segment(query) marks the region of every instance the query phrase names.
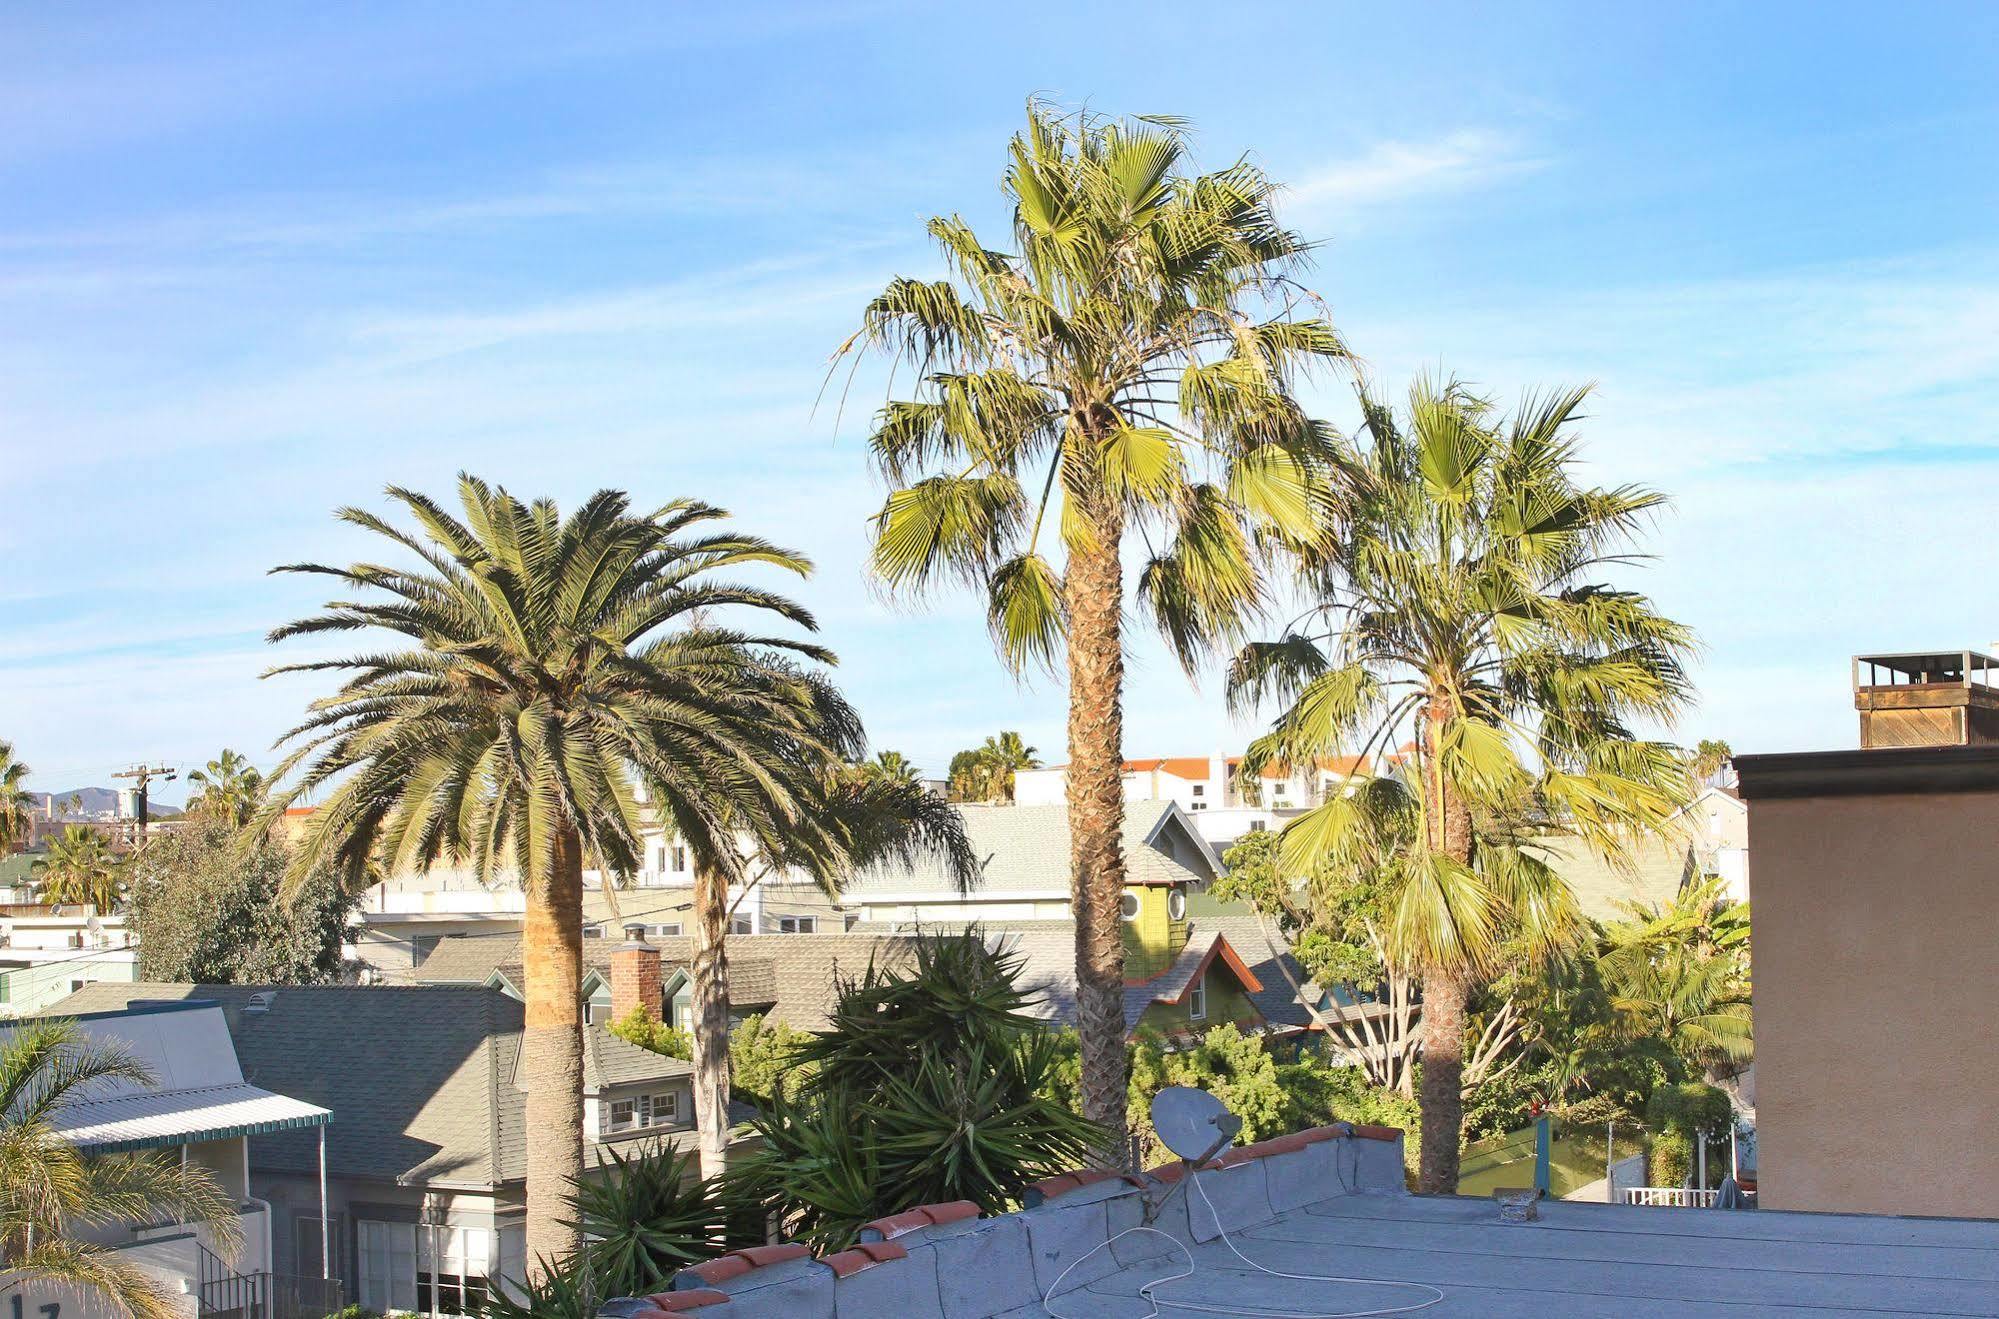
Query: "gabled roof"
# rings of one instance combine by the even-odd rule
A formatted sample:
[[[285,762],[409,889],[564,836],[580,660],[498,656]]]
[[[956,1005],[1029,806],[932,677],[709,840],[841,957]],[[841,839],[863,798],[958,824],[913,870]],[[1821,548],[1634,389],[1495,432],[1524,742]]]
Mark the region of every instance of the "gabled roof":
[[[967,805],[958,806],[969,842],[982,865],[982,877],[968,898],[1021,892],[1066,893],[1070,889],[1071,855],[1067,805]],[[1200,884],[1219,871],[1219,864],[1176,804],[1166,799],[1126,802],[1121,837],[1129,884]],[[871,871],[847,885],[849,894],[866,900],[898,893],[945,894],[954,888],[939,861],[926,857],[907,867]]]
[[[1050,921],[984,922],[977,924],[990,945],[1018,956],[1022,960],[1017,985],[1034,997],[1029,1014],[1064,1026],[1076,1022],[1075,923],[1067,919]],[[1197,921],[1188,943],[1172,965],[1149,981],[1124,987],[1124,1012],[1127,1034],[1136,1028],[1145,1010],[1155,1002],[1176,1003],[1183,1000],[1196,975],[1218,960],[1228,967],[1252,998],[1270,991],[1219,930],[1205,929]],[[1275,1025],[1295,1025],[1310,1018],[1294,1000],[1284,1018],[1265,1016]]]
[[[835,977],[860,974],[872,960],[898,960],[907,955],[909,936],[885,930],[879,932],[737,935],[728,936],[731,1006],[739,1011],[766,1011],[774,1019],[804,1030],[825,1028]],[[507,986],[517,994],[524,984],[519,937],[477,936],[446,937],[413,975],[421,983]],[[669,983],[692,959],[691,939],[681,936],[649,939],[661,951],[663,980]],[[585,941],[586,966],[607,974],[617,939]]]
[[[332,1111],[326,1146],[333,1175],[418,1185],[430,1181],[487,1188],[525,1175],[525,1096],[516,1083],[523,1005],[494,989],[444,986],[333,986],[297,987],[100,982],[84,987],[58,1005],[51,1016],[121,1009],[134,1002],[206,1000],[220,1004],[247,1080]],[[688,1064],[624,1045],[597,1027],[586,1033],[586,1086],[685,1076]],[[316,1136],[307,1130],[253,1135],[252,1166],[263,1171],[316,1172]],[[265,1012],[245,1011],[253,994],[272,994]]]
[[[1530,844],[1573,889],[1584,916],[1604,923],[1629,919],[1628,903],[1649,909],[1669,906],[1687,882],[1697,874],[1698,868],[1692,845],[1685,838],[1645,835],[1630,846],[1623,865],[1603,860],[1577,838],[1551,837]]]

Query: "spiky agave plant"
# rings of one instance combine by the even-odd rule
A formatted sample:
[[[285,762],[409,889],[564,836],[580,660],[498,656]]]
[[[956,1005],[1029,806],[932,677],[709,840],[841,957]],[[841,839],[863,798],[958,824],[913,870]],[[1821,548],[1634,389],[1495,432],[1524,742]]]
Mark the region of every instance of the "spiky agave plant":
[[[1120,848],[1125,579],[1121,555],[1127,534],[1143,535],[1150,555],[1137,587],[1152,620],[1189,665],[1217,642],[1232,641],[1264,602],[1263,572],[1273,552],[1323,536],[1333,495],[1334,436],[1305,416],[1292,391],[1301,371],[1348,357],[1316,298],[1294,279],[1308,246],[1275,218],[1276,184],[1246,159],[1204,175],[1192,172],[1184,123],[1161,117],[1121,120],[1034,103],[1012,144],[1002,186],[1013,208],[1010,243],[990,245],[956,214],[928,222],[951,273],[945,281],[895,280],[867,306],[862,328],[840,351],[876,349],[915,368],[915,396],[891,401],[879,412],[869,446],[890,494],[873,525],[873,570],[894,590],[967,582],[983,590],[996,647],[1012,667],[1065,664],[1069,683],[1068,780],[1085,1112],[1108,1133],[1107,1157],[1122,1161],[1126,1093],[1119,906],[1125,864]]]

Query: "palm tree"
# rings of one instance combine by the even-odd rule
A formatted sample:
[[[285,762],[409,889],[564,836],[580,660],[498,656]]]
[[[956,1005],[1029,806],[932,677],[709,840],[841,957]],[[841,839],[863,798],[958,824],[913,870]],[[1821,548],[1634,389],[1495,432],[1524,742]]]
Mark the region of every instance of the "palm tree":
[[[208,1224],[219,1246],[232,1251],[239,1231],[233,1203],[204,1166],[150,1152],[90,1157],[57,1132],[63,1107],[96,1096],[114,1084],[152,1086],[149,1071],[120,1046],[87,1040],[73,1021],[31,1019],[16,1027],[0,1045],[0,1267],[6,1274],[0,1296],[35,1278],[99,1299],[130,1319],[170,1319],[183,1313],[185,1298],[171,1294],[160,1279],[124,1259],[121,1253],[88,1240],[88,1229],[131,1223],[171,1221]]]
[[[253,817],[262,803],[266,782],[258,770],[235,751],[225,748],[217,758],[208,762],[205,768],[190,772],[189,783],[202,785],[188,803],[188,814],[200,812],[240,827]]]
[[[1011,668],[1065,662],[1069,681],[1068,776],[1084,1113],[1106,1129],[1122,1163],[1126,1092],[1119,906],[1125,871],[1120,849],[1124,576],[1121,552],[1127,531],[1143,533],[1150,551],[1138,595],[1186,665],[1238,630],[1263,602],[1262,569],[1270,553],[1322,533],[1330,497],[1331,434],[1306,419],[1290,388],[1301,367],[1347,359],[1342,342],[1292,275],[1307,246],[1274,219],[1275,185],[1248,160],[1192,177],[1183,123],[1169,119],[1118,120],[1031,103],[1026,130],[1013,138],[1003,187],[1013,206],[1011,252],[990,247],[957,215],[928,222],[953,276],[933,283],[900,277],[875,298],[840,353],[876,349],[912,365],[917,396],[889,402],[877,416],[870,451],[891,493],[873,524],[873,570],[893,589],[915,590],[956,581],[982,587],[996,647]]]
[[[1018,770],[1039,768],[1041,763],[1036,757],[1036,748],[1026,745],[1018,733],[1010,730],[988,738],[978,754],[985,773],[987,800],[1011,803],[1015,796],[1015,775]]]
[[[551,501],[523,502],[468,475],[459,478],[463,522],[421,494],[393,487],[387,492],[418,524],[415,532],[351,507],[338,517],[390,540],[422,563],[416,567],[292,565],[278,570],[323,575],[381,602],[333,601],[320,615],[276,629],[270,639],[376,628],[407,640],[398,648],[274,669],[349,673],[284,740],[298,744],[272,777],[306,771],[264,806],[266,822],[308,791],[327,793],[291,860],[291,883],[329,862],[356,888],[366,886],[372,861],[392,870],[421,869],[442,858],[470,864],[483,878],[509,868],[525,889],[526,1025],[524,1047],[529,1129],[527,1255],[537,1273],[574,1253],[578,1236],[563,1207],[582,1166],[580,991],[582,870],[586,853],[618,877],[639,869],[642,826],[659,821],[688,846],[696,867],[695,1008],[702,1030],[720,1015],[721,1067],[697,1057],[696,1105],[707,1163],[717,1160],[726,1125],[726,897],[754,854],[837,857],[840,842],[813,813],[828,770],[860,752],[860,722],[814,666],[832,655],[804,642],[728,628],[718,618],[732,608],[810,629],[812,617],[792,600],[720,575],[756,563],[805,576],[809,561],[752,536],[700,529],[726,514],[688,499],[635,515],[620,492],[598,492],[565,520]]]
[[[895,781],[913,785],[920,781],[920,770],[901,753],[893,750],[879,751],[871,760],[859,764],[858,769],[866,775],[883,777]]]
[[[0,740],[0,857],[13,852],[30,836],[32,828],[31,804],[33,799],[23,786],[29,767],[15,758],[13,744]]]
[[[1729,900],[1725,879],[1711,877],[1679,894],[1665,910],[1630,909],[1631,920],[1610,925],[1597,962],[1615,1014],[1627,1037],[1664,1039],[1689,1065],[1717,1081],[1725,1070],[1738,1070],[1752,1060],[1754,1048],[1749,969],[1750,905]]]
[[[100,913],[108,913],[118,905],[124,881],[124,863],[112,850],[103,833],[86,825],[71,824],[49,841],[47,855],[33,864],[38,900],[50,904],[93,904]]]
[[[1281,639],[1244,648],[1230,673],[1231,698],[1240,709],[1271,697],[1288,707],[1244,759],[1245,777],[1268,765],[1298,765],[1361,743],[1366,753],[1410,739],[1415,750],[1393,777],[1368,778],[1285,827],[1282,866],[1288,874],[1340,873],[1365,856],[1390,856],[1379,877],[1391,886],[1388,953],[1420,978],[1422,997],[1422,1191],[1449,1194],[1457,1184],[1466,1003],[1509,947],[1543,955],[1574,942],[1581,928],[1572,893],[1531,846],[1534,837],[1568,833],[1609,858],[1621,855],[1630,830],[1660,824],[1686,797],[1686,777],[1676,748],[1633,735],[1633,720],[1670,718],[1689,694],[1682,666],[1692,635],[1637,595],[1592,582],[1593,574],[1619,561],[1641,520],[1664,500],[1641,487],[1591,488],[1576,483],[1574,431],[1586,390],[1528,401],[1508,420],[1456,382],[1411,388],[1406,431],[1389,410],[1363,394],[1366,443],[1355,455],[1348,523],[1312,576],[1316,606]]]
[[[1689,761],[1689,772],[1694,780],[1696,788],[1704,787],[1713,782],[1731,762],[1734,754],[1729,743],[1724,740],[1703,738],[1697,744]]]

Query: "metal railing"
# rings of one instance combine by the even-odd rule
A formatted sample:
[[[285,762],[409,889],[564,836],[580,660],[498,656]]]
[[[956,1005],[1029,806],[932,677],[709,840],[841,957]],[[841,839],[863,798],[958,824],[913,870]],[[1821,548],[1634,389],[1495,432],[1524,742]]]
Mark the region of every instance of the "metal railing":
[[[232,1271],[224,1260],[196,1242],[198,1276],[196,1294],[200,1319],[322,1319],[343,1309],[343,1286],[339,1280],[277,1274],[266,1271],[243,1274]]]
[[[1718,1191],[1687,1188],[1650,1187],[1629,1187],[1623,1191],[1623,1202],[1628,1205],[1651,1206],[1655,1207],[1708,1208],[1714,1205]]]

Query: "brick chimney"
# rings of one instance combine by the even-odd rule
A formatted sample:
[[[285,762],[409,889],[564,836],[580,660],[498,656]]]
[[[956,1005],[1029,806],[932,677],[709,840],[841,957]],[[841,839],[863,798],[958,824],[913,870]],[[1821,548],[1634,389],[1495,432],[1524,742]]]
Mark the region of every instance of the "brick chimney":
[[[655,1021],[661,1020],[663,1008],[662,991],[663,987],[660,951],[645,940],[645,927],[641,924],[625,925],[626,941],[612,952],[610,974],[612,998],[611,1011],[613,1020],[623,1019],[636,1007],[643,1007]]]

